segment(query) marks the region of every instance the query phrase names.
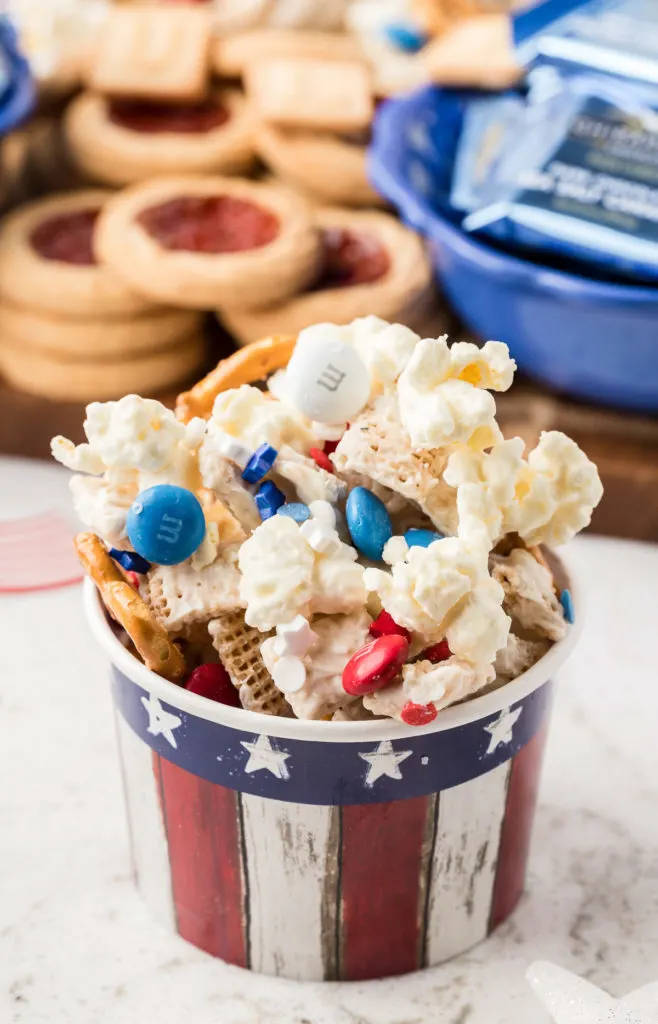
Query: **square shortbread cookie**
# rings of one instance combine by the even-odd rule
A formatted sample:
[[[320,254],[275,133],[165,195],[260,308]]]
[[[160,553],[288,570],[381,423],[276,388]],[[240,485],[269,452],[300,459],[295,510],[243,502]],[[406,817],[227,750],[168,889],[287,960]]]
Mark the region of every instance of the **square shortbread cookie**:
[[[315,60],[306,58],[265,60],[249,65],[246,72],[247,89],[260,117],[264,120],[285,126],[339,132],[348,132],[367,127],[370,123],[374,112],[374,105],[370,74],[366,67],[358,62],[339,60]]]
[[[201,98],[206,92],[210,69],[211,22],[207,11],[190,7],[139,6],[113,8],[102,32],[89,72],[89,85],[102,93],[156,99],[187,100]]]

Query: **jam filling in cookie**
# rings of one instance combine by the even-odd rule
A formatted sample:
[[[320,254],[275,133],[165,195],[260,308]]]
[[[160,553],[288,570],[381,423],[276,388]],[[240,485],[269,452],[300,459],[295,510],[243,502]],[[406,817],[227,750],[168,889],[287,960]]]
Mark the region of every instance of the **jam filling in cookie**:
[[[94,227],[100,211],[96,209],[91,208],[77,210],[51,217],[41,222],[30,234],[30,244],[42,258],[82,266],[91,266],[96,264],[93,248]]]
[[[390,258],[386,250],[375,237],[364,233],[356,233],[338,228],[332,228],[323,230],[324,257],[322,273],[309,290],[314,291],[373,283],[385,275],[390,267]]]
[[[221,127],[230,119],[230,110],[216,99],[208,99],[195,103],[181,105],[125,99],[116,99],[108,103],[108,117],[111,122],[136,133],[153,134],[161,133],[204,134]]]
[[[270,243],[277,237],[280,227],[278,218],[272,213],[254,203],[232,196],[189,196],[176,198],[144,209],[137,218],[138,223],[167,250],[213,254],[232,253],[260,248]]]

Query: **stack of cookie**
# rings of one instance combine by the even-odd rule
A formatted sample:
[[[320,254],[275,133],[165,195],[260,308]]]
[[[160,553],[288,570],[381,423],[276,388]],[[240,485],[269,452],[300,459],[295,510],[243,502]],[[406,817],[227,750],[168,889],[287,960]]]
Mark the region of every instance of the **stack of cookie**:
[[[341,323],[370,314],[405,323],[421,333],[439,333],[445,327],[421,240],[387,211],[367,180],[366,156],[370,125],[382,88],[359,40],[347,33],[273,28],[217,34],[219,13],[207,5],[134,3],[110,6],[82,72],[85,88],[70,101],[62,125],[68,153],[84,183],[84,190],[24,208],[0,224],[0,369],[14,386],[58,399],[100,399],[135,390],[152,393],[181,380],[201,358],[200,316],[213,310],[241,344],[272,333],[294,333],[320,319]],[[116,191],[88,191],[90,182]],[[264,162],[274,178],[261,182]]]
[[[110,268],[96,259],[94,244],[95,223],[108,197],[104,191],[87,190],[53,197],[24,206],[6,218],[0,227],[0,370],[11,384],[27,392],[59,400],[85,401],[112,398],[142,387],[152,394],[167,389],[199,370],[204,358],[204,343],[198,314],[165,307],[132,292]]]

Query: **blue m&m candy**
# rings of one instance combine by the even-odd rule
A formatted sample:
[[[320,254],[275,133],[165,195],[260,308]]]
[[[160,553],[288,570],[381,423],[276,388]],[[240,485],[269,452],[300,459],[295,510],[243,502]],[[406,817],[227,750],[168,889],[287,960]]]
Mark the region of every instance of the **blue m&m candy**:
[[[311,512],[307,504],[299,502],[292,502],[281,505],[278,509],[278,514],[291,518],[299,524],[301,524],[311,518]]]
[[[272,468],[276,459],[278,454],[277,450],[268,444],[262,444],[254,453],[249,460],[242,473],[242,477],[246,482],[254,484],[259,482]]]
[[[127,531],[129,539],[136,552],[150,562],[163,565],[175,565],[189,558],[198,548],[204,539],[206,526],[202,507],[194,494],[185,488],[168,484],[160,484],[142,491],[133,502],[127,517]]]
[[[435,541],[443,539],[443,535],[437,532],[428,529],[410,528],[404,533],[404,539],[409,547],[419,546],[422,547],[427,547]]]
[[[391,537],[393,532],[390,517],[382,501],[366,488],[356,486],[349,494],[346,505],[346,519],[350,535],[355,546],[363,555],[374,561],[381,559],[384,546]]]
[[[263,521],[272,517],[285,502],[285,496],[281,490],[271,481],[265,481],[258,489],[254,497],[255,503],[258,509],[260,516]]]

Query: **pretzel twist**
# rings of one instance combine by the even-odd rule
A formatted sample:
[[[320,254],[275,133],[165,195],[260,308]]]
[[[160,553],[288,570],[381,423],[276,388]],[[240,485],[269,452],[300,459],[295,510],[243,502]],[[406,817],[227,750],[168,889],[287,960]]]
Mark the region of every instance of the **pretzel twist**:
[[[188,391],[178,395],[175,409],[177,418],[186,424],[194,417],[209,418],[215,399],[223,391],[265,379],[270,374],[286,365],[292,354],[296,341],[296,335],[270,337],[246,346],[220,362],[217,367]]]
[[[90,532],[78,534],[75,539],[75,548],[79,559],[85,571],[92,579],[98,588],[105,607],[121,625],[133,642],[146,667],[172,682],[179,682],[185,671],[185,663],[182,653],[169,637],[165,629],[156,620],[141,596],[126,580],[96,534]]]

